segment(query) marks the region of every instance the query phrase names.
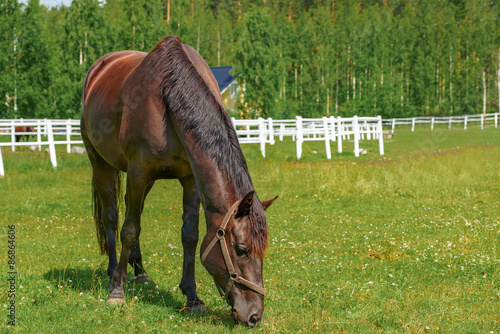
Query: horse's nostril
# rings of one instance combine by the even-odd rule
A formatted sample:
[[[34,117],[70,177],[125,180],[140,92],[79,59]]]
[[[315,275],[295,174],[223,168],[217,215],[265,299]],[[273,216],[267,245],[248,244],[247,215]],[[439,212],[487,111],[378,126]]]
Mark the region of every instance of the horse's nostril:
[[[249,325],[253,327],[253,326],[257,326],[260,320],[259,316],[257,314],[253,314],[249,319]]]

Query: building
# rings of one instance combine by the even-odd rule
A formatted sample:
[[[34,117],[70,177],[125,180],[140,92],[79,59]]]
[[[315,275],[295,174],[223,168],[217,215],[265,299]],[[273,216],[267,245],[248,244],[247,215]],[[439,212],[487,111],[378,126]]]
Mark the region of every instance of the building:
[[[225,107],[227,111],[231,111],[236,112],[238,95],[239,93],[239,88],[237,80],[231,73],[234,67],[230,66],[224,66],[222,67],[212,67],[210,68],[218,84],[222,97],[223,102]]]

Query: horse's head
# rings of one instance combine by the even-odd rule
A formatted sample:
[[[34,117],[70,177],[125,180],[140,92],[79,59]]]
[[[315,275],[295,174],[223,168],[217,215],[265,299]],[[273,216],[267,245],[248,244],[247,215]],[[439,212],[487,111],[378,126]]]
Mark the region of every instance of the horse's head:
[[[267,224],[264,210],[272,204],[277,197],[261,203],[254,201],[255,193],[251,191],[229,209],[221,223],[215,224],[213,230],[207,232],[201,247],[202,262],[206,269],[213,277],[218,289],[232,307],[232,316],[236,322],[240,322],[249,327],[257,326],[262,317],[264,306],[264,293],[262,273],[264,252],[267,245]]]

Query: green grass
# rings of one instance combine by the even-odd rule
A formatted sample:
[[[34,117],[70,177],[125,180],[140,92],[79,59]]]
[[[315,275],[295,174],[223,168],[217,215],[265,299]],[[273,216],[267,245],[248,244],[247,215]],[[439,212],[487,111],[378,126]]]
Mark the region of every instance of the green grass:
[[[332,144],[332,161],[327,160],[323,142],[308,142],[304,144],[302,161],[295,160],[295,142],[287,141],[267,147],[267,158],[261,158],[258,145],[243,146],[255,187],[262,200],[281,195],[267,213],[269,228],[269,245],[264,264],[264,281],[268,292],[263,320],[258,328],[250,330],[234,324],[209,275],[198,261],[196,274],[199,294],[207,304],[208,314],[190,317],[180,312],[186,300],[179,289],[182,261],[180,232],[181,222],[181,188],[177,181],[158,181],[146,201],[141,238],[145,266],[155,283],[145,286],[127,286],[127,306],[114,308],[107,306],[107,259],[98,253],[90,207],[90,169],[86,156],[66,154],[63,147],[58,147],[58,168],[52,168],[47,154],[2,148],[6,175],[0,182],[0,208],[2,264],[0,287],[0,306],[7,305],[7,225],[16,223],[18,277],[16,302],[18,326],[14,329],[5,324],[7,310],[3,308],[0,332],[51,333],[180,332],[201,333],[242,332],[297,333],[500,333],[500,327],[500,129],[434,130],[418,127],[414,133],[399,127],[393,139],[385,143],[386,155],[379,157],[377,142],[362,142],[369,154],[354,159],[352,143],[345,143],[343,154],[336,154],[336,143]],[[202,214],[201,235],[205,232]]]

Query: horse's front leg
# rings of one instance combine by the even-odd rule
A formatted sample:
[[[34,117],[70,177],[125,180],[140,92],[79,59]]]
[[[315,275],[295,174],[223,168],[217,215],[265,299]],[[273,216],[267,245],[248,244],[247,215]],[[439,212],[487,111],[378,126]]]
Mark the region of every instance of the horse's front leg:
[[[122,228],[120,234],[122,244],[122,248],[118,265],[111,278],[110,283],[110,293],[107,300],[108,305],[125,304],[125,297],[123,291],[123,285],[127,277],[127,267],[132,249],[139,239],[140,233],[140,221],[145,193],[149,182],[143,173],[139,170],[134,169],[130,164],[127,176],[127,207],[125,220]]]
[[[206,312],[204,302],[198,298],[196,291],[195,272],[195,267],[196,249],[198,241],[198,232],[200,201],[194,177],[191,175],[180,180],[183,190],[183,214],[182,241],[184,253],[183,272],[180,288],[187,298],[187,302],[185,310],[190,313],[201,312]]]

